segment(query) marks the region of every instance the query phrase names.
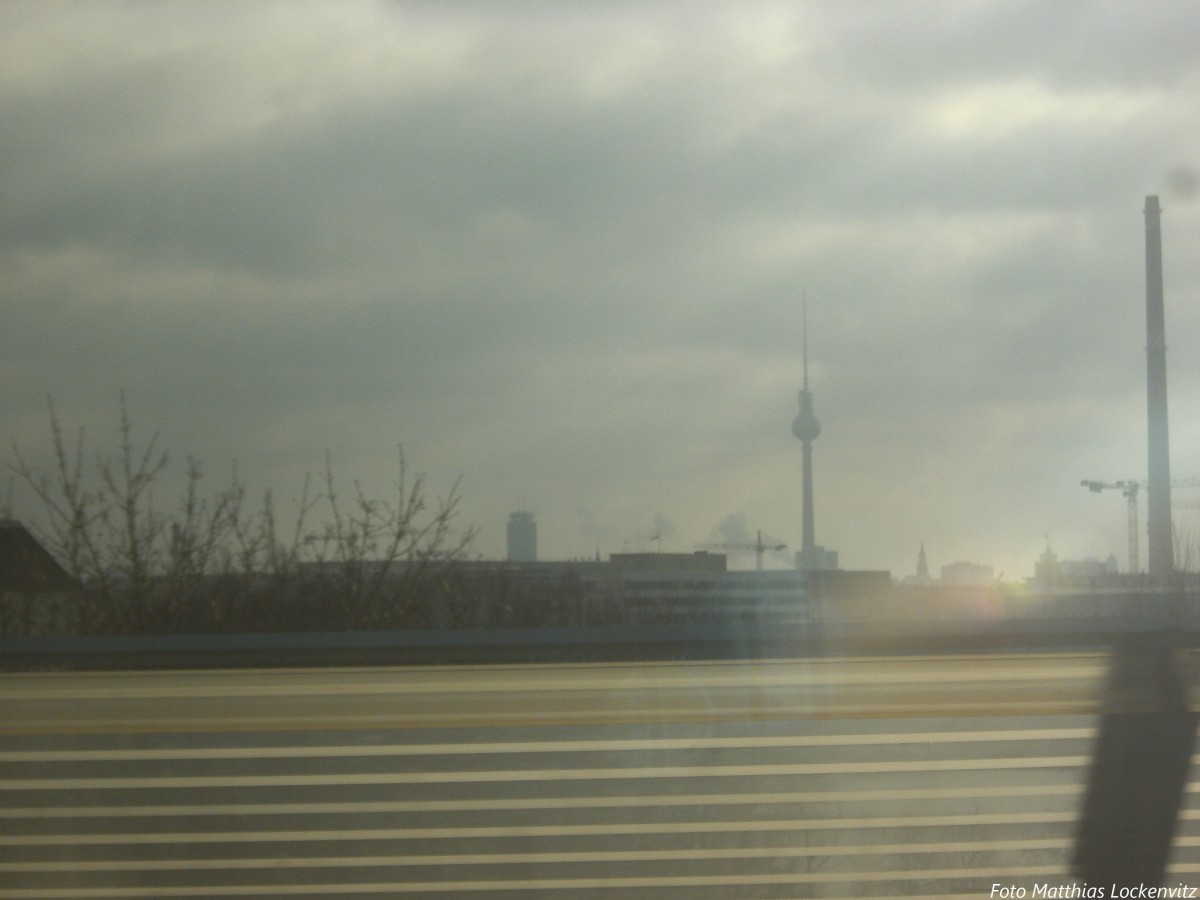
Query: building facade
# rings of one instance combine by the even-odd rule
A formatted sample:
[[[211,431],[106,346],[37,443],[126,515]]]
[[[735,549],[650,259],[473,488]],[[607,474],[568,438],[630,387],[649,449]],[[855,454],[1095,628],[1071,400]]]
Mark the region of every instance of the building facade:
[[[511,562],[537,562],[537,533],[536,524],[533,513],[524,511],[510,513],[507,525],[507,559]]]

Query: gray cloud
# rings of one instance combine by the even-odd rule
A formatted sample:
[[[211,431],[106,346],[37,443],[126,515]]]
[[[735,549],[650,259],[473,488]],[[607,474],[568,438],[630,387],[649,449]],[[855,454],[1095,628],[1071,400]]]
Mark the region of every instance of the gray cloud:
[[[661,517],[681,547],[703,539],[729,508],[783,541],[799,530],[798,448],[788,431],[800,375],[800,289],[809,291],[813,384],[824,431],[817,445],[819,541],[841,550],[845,564],[910,570],[921,538],[934,561],[969,556],[1016,574],[1029,570],[1049,531],[1062,555],[1102,555],[1124,546],[1120,509],[1101,515],[1077,479],[1136,475],[1142,468],[1141,196],[1164,189],[1172,391],[1184,404],[1200,392],[1183,360],[1196,351],[1200,266],[1189,254],[1200,220],[1177,172],[1195,171],[1197,77],[1191,12],[1090,3],[623,5],[619,4],[95,4],[71,14],[38,5],[7,5],[0,30],[0,287],[6,298],[0,410],[14,435],[38,427],[47,393],[66,417],[95,429],[110,420],[122,387],[140,420],[219,469],[233,457],[261,483],[291,482],[328,447],[368,485],[387,486],[397,441],[436,484],[464,475],[465,515],[483,527],[480,552],[501,554],[505,514],[521,505],[538,512],[544,554],[575,557],[621,549]],[[1176,412],[1173,446],[1183,473],[1200,442],[1187,416]]]

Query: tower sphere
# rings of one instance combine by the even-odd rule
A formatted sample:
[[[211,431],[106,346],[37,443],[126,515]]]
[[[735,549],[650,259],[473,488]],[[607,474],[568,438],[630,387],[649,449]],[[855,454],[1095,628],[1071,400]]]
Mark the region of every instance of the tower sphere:
[[[813,441],[819,436],[821,429],[820,423],[811,410],[803,410],[793,419],[792,430],[796,438],[802,441]]]

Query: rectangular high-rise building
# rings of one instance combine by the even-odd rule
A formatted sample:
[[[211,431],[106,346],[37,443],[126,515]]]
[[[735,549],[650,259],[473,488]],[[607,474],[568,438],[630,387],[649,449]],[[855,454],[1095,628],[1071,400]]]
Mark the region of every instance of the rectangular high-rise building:
[[[507,559],[511,562],[537,562],[537,540],[536,525],[533,513],[520,511],[511,513],[507,525]]]

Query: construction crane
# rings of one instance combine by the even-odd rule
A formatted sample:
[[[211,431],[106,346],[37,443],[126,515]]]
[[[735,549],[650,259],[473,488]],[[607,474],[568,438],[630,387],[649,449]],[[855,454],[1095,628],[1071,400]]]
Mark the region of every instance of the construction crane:
[[[1123,480],[1109,483],[1096,480],[1083,480],[1080,484],[1096,494],[1109,489],[1121,491],[1127,502],[1128,534],[1128,558],[1129,572],[1134,575],[1140,571],[1138,517],[1138,495],[1143,483],[1133,480]]]
[[[1080,484],[1096,494],[1109,489],[1121,491],[1127,502],[1129,573],[1134,574],[1140,572],[1139,545],[1138,495],[1142,488],[1148,488],[1148,481],[1123,480],[1112,482],[1104,482],[1096,480],[1083,480]],[[1200,487],[1200,479],[1172,479],[1170,483],[1172,487],[1187,488]],[[1172,504],[1177,507],[1182,504]]]
[[[761,529],[757,534],[756,542],[752,544],[740,543],[722,543],[698,545],[696,549],[711,550],[742,551],[754,550],[756,557],[756,570],[761,572],[763,567],[763,555],[768,550],[776,552],[786,549],[787,545],[782,543],[772,545],[764,544]]]

